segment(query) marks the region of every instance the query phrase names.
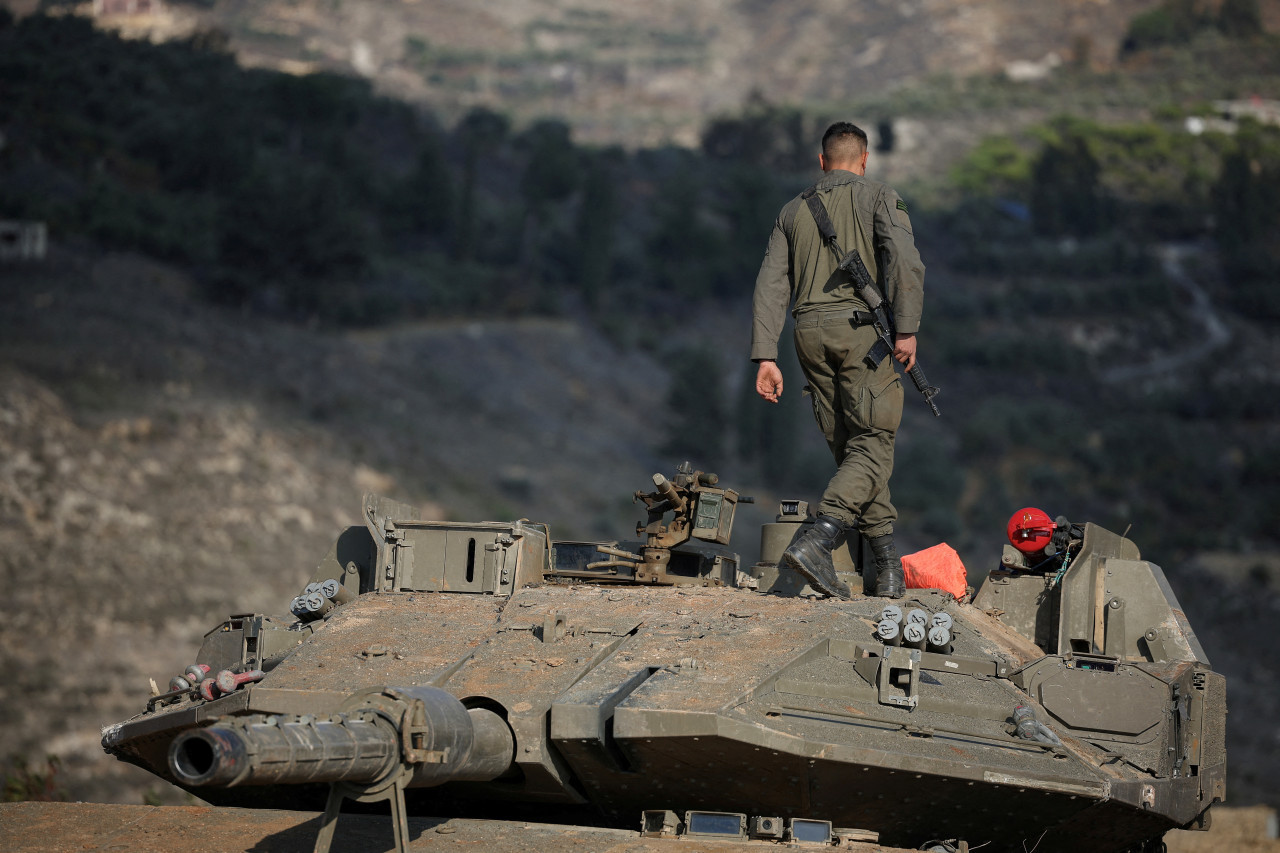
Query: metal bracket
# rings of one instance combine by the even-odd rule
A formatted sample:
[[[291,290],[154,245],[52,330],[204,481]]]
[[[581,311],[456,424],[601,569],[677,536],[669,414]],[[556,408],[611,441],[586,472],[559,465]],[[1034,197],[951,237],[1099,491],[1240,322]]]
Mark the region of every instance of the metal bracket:
[[[1167,661],[1171,659],[1171,654],[1165,636],[1159,628],[1152,627],[1147,629],[1143,636],[1150,657],[1153,662]]]
[[[385,781],[371,786],[355,786],[340,781],[331,783],[325,810],[312,853],[329,853],[344,798],[358,802],[365,803],[387,800],[390,805],[395,840],[394,853],[408,853],[409,837],[404,791],[406,783],[411,777],[411,773],[397,773],[389,786]]]
[[[555,610],[549,610],[544,617],[539,636],[543,643],[551,643],[564,637],[568,632],[567,620]]]
[[[1106,608],[1104,647],[1104,651],[1106,655],[1122,659],[1126,657],[1127,641],[1124,600],[1118,597],[1112,597],[1109,601]]]
[[[921,656],[920,650],[903,647],[885,646],[885,656],[880,661],[877,681],[878,693],[878,701],[882,704],[911,708],[915,708],[919,701],[920,664]],[[905,680],[907,685],[901,684]]]

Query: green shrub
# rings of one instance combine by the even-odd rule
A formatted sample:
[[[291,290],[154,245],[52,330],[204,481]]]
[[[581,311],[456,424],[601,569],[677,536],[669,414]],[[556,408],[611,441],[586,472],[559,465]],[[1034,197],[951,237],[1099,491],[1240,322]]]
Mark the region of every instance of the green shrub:
[[[1196,0],[1166,0],[1161,6],[1136,16],[1131,22],[1124,44],[1124,49],[1128,51],[1144,50],[1154,47],[1187,42],[1198,32],[1212,25],[1212,19]]]
[[[5,773],[3,791],[3,801],[9,803],[30,801],[53,802],[66,801],[67,795],[58,778],[61,766],[61,759],[55,755],[48,755],[43,768],[32,768],[23,756],[12,756],[10,762],[11,768]]]
[[[1217,26],[1228,36],[1234,38],[1243,38],[1255,36],[1263,33],[1263,24],[1258,0],[1224,0],[1219,11]]]
[[[968,197],[1006,197],[1016,199],[1026,198],[1032,179],[1032,159],[1014,139],[1005,135],[984,137],[951,171],[951,183]]]

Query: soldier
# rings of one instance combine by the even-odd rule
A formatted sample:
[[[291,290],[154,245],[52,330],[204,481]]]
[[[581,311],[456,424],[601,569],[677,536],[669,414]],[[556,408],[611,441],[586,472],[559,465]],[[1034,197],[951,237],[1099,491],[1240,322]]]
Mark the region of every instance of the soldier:
[[[782,375],[776,363],[777,344],[789,302],[795,319],[794,339],[816,419],[835,458],[837,470],[824,493],[814,525],[784,552],[783,560],[806,577],[812,586],[825,594],[847,597],[851,594],[835,573],[831,554],[847,528],[855,526],[869,539],[876,563],[878,595],[899,599],[905,592],[903,570],[891,536],[897,513],[890,500],[888,482],[892,471],[895,434],[902,415],[903,387],[889,357],[873,368],[863,359],[876,339],[866,303],[855,293],[848,274],[838,269],[839,257],[822,238],[804,193],[783,207],[775,224],[755,286],[751,359],[759,364],[755,389],[764,400],[777,403],[783,389]],[[819,163],[825,175],[814,187],[844,250],[857,249],[891,307],[896,324],[893,358],[909,369],[915,364],[916,338],[922,308],[924,267],[916,248],[905,203],[892,188],[864,177],[868,157],[867,134],[849,122],[837,122],[824,133]]]

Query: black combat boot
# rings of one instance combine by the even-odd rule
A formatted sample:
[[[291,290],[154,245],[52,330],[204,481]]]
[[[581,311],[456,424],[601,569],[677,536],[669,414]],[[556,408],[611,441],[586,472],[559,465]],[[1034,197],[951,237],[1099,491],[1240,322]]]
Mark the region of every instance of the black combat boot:
[[[868,539],[872,550],[877,568],[876,581],[876,595],[894,599],[902,598],[905,593],[905,580],[901,561],[893,542],[892,533]]]
[[[783,554],[783,562],[803,575],[814,589],[829,596],[850,598],[850,590],[838,577],[833,565],[832,552],[843,530],[843,526],[831,516],[819,515],[811,528],[790,545]]]

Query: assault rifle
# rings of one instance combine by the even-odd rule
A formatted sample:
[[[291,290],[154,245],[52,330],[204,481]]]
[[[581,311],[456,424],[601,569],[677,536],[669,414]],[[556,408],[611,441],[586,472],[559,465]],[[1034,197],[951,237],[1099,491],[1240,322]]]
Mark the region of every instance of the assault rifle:
[[[808,206],[823,240],[840,259],[838,268],[849,273],[857,293],[870,309],[874,318],[873,325],[878,338],[864,358],[872,368],[878,367],[885,357],[893,354],[895,327],[892,314],[864,264],[856,248],[846,254],[841,251],[836,233],[823,202],[817,195],[816,187],[811,187],[800,194]],[[940,413],[932,398],[940,392],[937,387],[929,385],[922,368],[917,361],[907,372],[917,389],[924,397],[935,417],[939,417]]]
[[[893,318],[858,252],[855,248],[848,253],[840,260],[839,269],[846,271],[852,277],[855,290],[870,309],[874,319],[873,325],[878,338],[864,358],[871,367],[877,367],[885,357],[893,354],[895,327]],[[924,398],[936,418],[941,414],[932,398],[939,393],[939,388],[930,385],[918,361],[906,372]]]

